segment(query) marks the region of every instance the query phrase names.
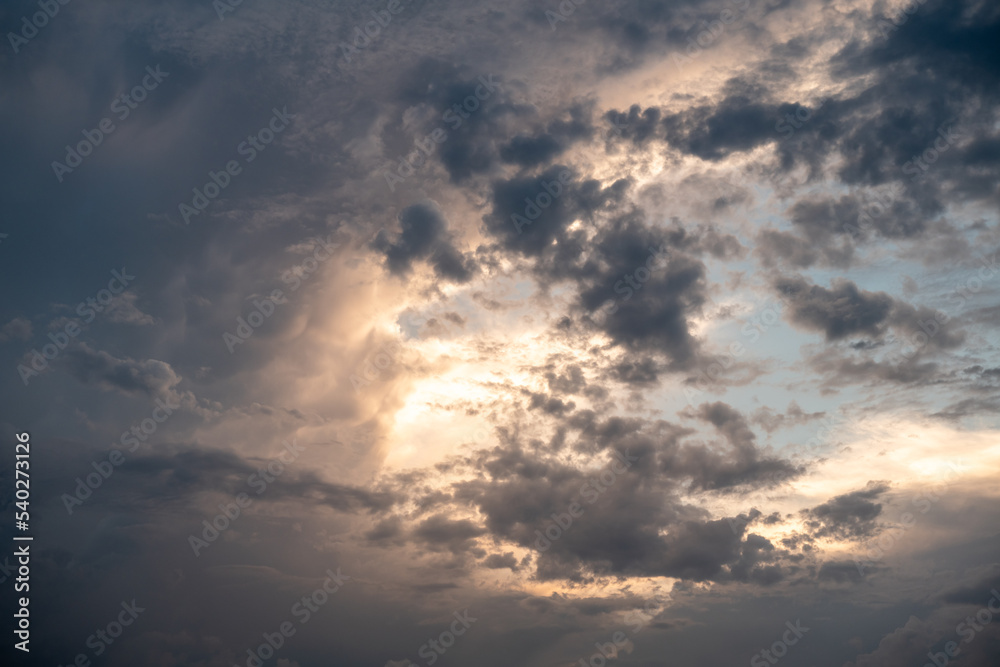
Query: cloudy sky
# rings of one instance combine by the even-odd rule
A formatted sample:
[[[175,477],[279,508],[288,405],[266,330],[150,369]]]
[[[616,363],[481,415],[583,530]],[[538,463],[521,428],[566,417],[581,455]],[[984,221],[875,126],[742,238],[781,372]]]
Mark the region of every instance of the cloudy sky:
[[[3,649],[18,665],[280,667],[795,665],[849,667],[1000,664],[1000,530],[1000,266],[1000,109],[1000,6],[988,0],[612,0],[485,3],[478,0],[16,1],[0,6],[0,138],[1,394],[3,541],[15,536],[14,442],[26,432],[30,447],[31,654],[15,651],[8,624]],[[15,611],[13,547],[3,550],[4,615]]]

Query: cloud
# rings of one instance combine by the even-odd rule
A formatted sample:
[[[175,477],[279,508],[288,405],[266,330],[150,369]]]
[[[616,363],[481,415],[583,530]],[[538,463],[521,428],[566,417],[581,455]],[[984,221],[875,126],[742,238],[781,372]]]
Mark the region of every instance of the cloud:
[[[861,539],[871,537],[879,530],[876,521],[882,511],[882,505],[874,501],[890,489],[888,482],[869,481],[865,489],[838,496],[827,502],[802,512],[806,519],[806,523],[815,537],[835,537],[843,539]]]
[[[475,265],[464,257],[453,245],[443,213],[435,201],[428,201],[412,205],[403,210],[399,217],[401,231],[395,241],[391,241],[384,231],[379,233],[372,245],[375,249],[384,254],[390,273],[403,276],[411,272],[413,263],[418,260],[426,260],[432,267],[437,277],[461,283],[466,282],[471,278]]]
[[[827,341],[833,341],[860,333],[877,336],[882,334],[894,302],[888,294],[863,291],[849,280],[838,280],[830,290],[817,285],[809,285],[805,278],[779,278],[775,283],[775,289],[789,300],[791,321],[805,328],[824,333]]]
[[[32,326],[30,320],[23,317],[17,317],[0,327],[0,343],[15,340],[29,340],[32,335]]]
[[[93,385],[106,390],[115,389],[127,395],[139,395],[151,398],[165,398],[175,394],[174,389],[182,380],[168,363],[153,359],[139,361],[128,358],[119,359],[106,352],[92,349],[85,342],[66,350],[63,359],[63,365],[77,380],[86,385]]]

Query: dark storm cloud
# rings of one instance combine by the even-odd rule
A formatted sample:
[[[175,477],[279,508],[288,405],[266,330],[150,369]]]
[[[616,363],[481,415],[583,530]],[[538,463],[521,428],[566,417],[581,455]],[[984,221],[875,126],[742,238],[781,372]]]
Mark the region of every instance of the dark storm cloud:
[[[447,550],[457,554],[474,549],[475,539],[484,533],[483,529],[468,520],[454,520],[444,515],[435,515],[426,519],[415,527],[413,534],[417,541],[434,550]]]
[[[664,461],[666,470],[684,470],[691,472],[693,485],[705,489],[722,490],[745,485],[754,486],[768,486],[776,479],[790,479],[802,473],[802,469],[778,458],[763,456],[756,444],[756,437],[743,415],[724,402],[699,405],[694,414],[698,419],[711,424],[722,434],[732,449],[728,456],[722,455],[706,447],[690,446],[676,451],[673,456]]]
[[[555,255],[554,259],[565,257],[570,260],[578,258],[584,247],[582,232],[573,233],[566,230],[578,214],[578,207],[573,203],[574,193],[569,183],[570,169],[562,164],[550,167],[537,176],[518,177],[493,183],[492,212],[483,219],[493,236],[499,239],[504,248],[530,258]],[[536,202],[540,197],[550,202],[543,210]]]
[[[259,460],[244,458],[232,452],[204,450],[180,450],[170,454],[152,454],[127,459],[122,465],[120,473],[133,481],[128,495],[140,494],[144,502],[154,506],[167,501],[177,501],[188,505],[197,494],[220,492],[233,495],[246,492],[253,498],[273,502],[284,500],[298,501],[311,505],[324,505],[343,512],[378,512],[389,510],[400,498],[388,492],[324,481],[311,470],[294,468],[301,463],[282,464],[281,473],[259,493],[259,486],[251,486],[248,479],[252,474],[262,478],[261,470],[268,471],[267,465],[279,460]]]
[[[182,380],[167,363],[152,359],[140,361],[129,359],[119,359],[106,352],[94,350],[84,343],[66,349],[62,360],[64,367],[80,382],[87,385],[94,385],[103,389],[116,389],[126,394],[135,395],[144,395],[150,398],[164,398]]]
[[[613,133],[624,139],[640,145],[651,139],[662,138],[663,131],[660,125],[662,114],[659,108],[653,107],[642,110],[639,105],[633,105],[627,113],[614,110],[606,112],[605,119],[613,126]]]
[[[876,293],[859,290],[855,284],[846,280],[835,282],[832,290],[816,285],[809,285],[804,278],[780,278],[775,283],[775,287],[791,304],[791,321],[806,328],[824,333],[828,341],[835,341],[859,333],[877,336],[883,333],[894,303],[893,298],[883,292]]]
[[[979,564],[995,561],[995,521],[969,519],[996,506],[989,498],[961,500],[961,511],[940,522],[948,542],[912,540],[918,557],[899,552],[899,567],[865,579],[872,595],[838,594],[860,576],[852,561],[824,561],[811,535],[770,540],[735,525],[777,525],[781,517],[756,511],[731,520],[703,510],[706,497],[735,504],[740,494],[804,472],[765,449],[750,426],[771,430],[809,422],[820,412],[757,410],[751,420],[724,402],[702,404],[679,416],[683,425],[632,416],[659,408],[660,394],[642,393],[667,374],[705,361],[699,321],[719,264],[744,258],[739,238],[663,207],[645,212],[633,204],[656,186],[631,169],[654,153],[693,159],[723,168],[759,150],[766,174],[805,166],[810,187],[831,186],[836,194],[792,194],[785,228],[760,231],[754,249],[767,267],[843,269],[895,251],[898,243],[938,261],[968,232],[991,233],[992,216],[975,229],[949,207],[968,203],[994,212],[998,198],[998,14],[990,3],[928,1],[883,38],[865,6],[846,17],[875,32],[849,44],[830,65],[838,98],[809,104],[780,93],[825,73],[805,70],[816,44],[845,26],[818,21],[804,33],[794,12],[826,12],[838,3],[753,2],[754,12],[789,12],[772,23],[727,25],[723,39],[740,39],[734,58],[720,45],[694,65],[760,71],[713,94],[707,77],[692,83],[694,96],[671,90],[673,61],[652,59],[676,52],[734,1],[656,0],[583,3],[553,30],[545,11],[561,5],[411,2],[348,64],[339,47],[387,3],[244,3],[220,21],[210,3],[92,3],[81,12],[66,5],[19,55],[0,54],[4,127],[6,229],[0,251],[17,287],[4,303],[0,342],[28,337],[45,304],[74,302],[101,287],[90,277],[126,260],[143,267],[143,308],[107,318],[159,326],[87,330],[87,345],[66,350],[41,391],[27,392],[9,371],[10,421],[36,431],[37,457],[54,451],[52,434],[89,429],[102,441],[134,421],[106,401],[159,398],[187,387],[219,409],[173,418],[147,454],[129,458],[71,520],[45,484],[50,470],[65,488],[91,464],[38,458],[40,525],[49,529],[33,558],[32,616],[38,664],[64,664],[125,595],[151,600],[148,615],[102,658],[109,665],[240,665],[324,569],[351,558],[362,572],[275,656],[288,665],[404,665],[460,604],[485,619],[451,648],[446,661],[485,666],[575,664],[620,627],[622,614],[641,606],[631,577],[682,577],[674,591],[689,604],[659,615],[619,660],[638,663],[743,664],[801,610],[824,623],[793,650],[788,663],[901,667],[925,662],[978,602],[975,587],[996,585]],[[320,357],[306,342],[331,304],[305,298],[293,317],[280,310],[235,357],[224,355],[218,339],[251,300],[280,284],[289,250],[342,216],[361,250],[385,219],[387,205],[404,212],[374,243],[390,275],[430,269],[439,279],[465,285],[503,265],[572,305],[552,315],[552,331],[571,351],[531,371],[531,392],[490,395],[490,408],[514,397],[510,423],[480,407],[475,416],[499,420],[497,449],[458,453],[437,467],[372,483],[369,473],[386,465],[388,413],[366,414],[317,390],[343,346],[323,331]],[[935,311],[845,283],[814,285],[794,279],[793,321],[828,338],[806,362],[833,385],[940,384],[961,393],[925,410],[946,420],[997,413],[995,363],[968,319],[940,324],[916,359],[887,364],[888,330],[906,337],[925,332]],[[263,462],[245,454],[274,421],[309,428],[348,418],[379,444],[371,468],[345,469],[339,452],[283,474],[259,499],[268,500],[194,563],[184,538],[226,495],[238,493]],[[106,112],[107,102],[147,64],[160,62],[171,78],[57,190],[46,162]],[[236,144],[285,102],[295,123],[181,234],[168,221],[178,202],[232,157]],[[876,531],[884,492],[870,487],[805,510],[815,533],[838,539]],[[425,170],[443,169],[450,184],[416,176],[401,187],[422,191],[389,203],[381,177],[364,163],[407,154],[423,128],[449,131]],[[481,315],[517,318],[520,302],[484,287],[467,309],[458,296],[427,323],[428,336],[482,335]],[[529,595],[518,581],[589,582],[604,574],[627,593]],[[670,96],[669,106],[645,108],[614,95],[621,112],[578,100],[602,99],[645,62],[640,100]],[[860,235],[849,230],[869,208],[865,188],[892,182],[906,186]],[[454,130],[441,115],[471,97],[490,71],[499,75],[500,87]],[[905,170],[953,121],[962,135],[914,182]],[[996,620],[959,658],[970,664],[996,665]],[[586,511],[542,553],[537,537],[576,500]],[[583,166],[605,130],[609,155],[598,155],[602,174],[612,171],[614,153],[632,163],[612,178],[593,179]],[[519,233],[511,221],[544,191],[556,200]],[[791,36],[762,68],[755,60],[772,24]],[[606,488],[601,478],[617,451],[639,458]],[[456,239],[472,237],[480,214],[488,247],[471,259]],[[343,297],[354,286],[332,274],[311,284]],[[810,118],[787,139],[774,123],[807,111]],[[636,272],[662,246],[669,260],[642,280]],[[941,368],[949,356],[983,367],[961,376]],[[573,174],[558,196],[548,190],[560,174],[560,162]],[[930,562],[949,582],[946,588],[922,578]],[[500,344],[480,341],[483,358],[496,361]],[[313,373],[291,381],[299,353]],[[450,212],[453,203],[477,211],[464,221]],[[19,8],[3,16],[10,30],[19,30]],[[384,405],[399,405],[407,396],[386,391]],[[973,316],[989,326],[997,313],[982,309]],[[449,203],[447,216],[422,199]],[[753,239],[755,220],[738,232]],[[518,562],[512,545],[531,551]]]
[[[817,573],[817,579],[820,581],[829,581],[840,584],[843,583],[857,583],[863,581],[866,573],[860,572],[856,563],[852,561],[828,561],[824,562]]]
[[[745,95],[731,95],[715,106],[703,106],[664,116],[665,139],[669,145],[682,151],[708,161],[720,160],[735,152],[747,151],[776,140],[775,119],[780,117],[781,107],[763,104]]]
[[[561,373],[557,373],[552,371],[546,371],[545,376],[550,390],[556,393],[573,395],[578,394],[588,385],[582,369],[578,364],[570,364],[563,368]]]
[[[412,269],[413,262],[425,259],[433,268],[438,277],[461,283],[470,280],[475,267],[474,262],[466,258],[453,245],[443,213],[435,202],[429,201],[408,206],[400,214],[399,219],[401,230],[396,240],[392,241],[384,230],[380,232],[372,244],[375,249],[384,254],[389,270],[396,275],[407,275]]]
[[[500,157],[504,162],[516,164],[522,167],[531,167],[550,162],[569,147],[573,142],[589,139],[594,131],[591,121],[592,105],[578,104],[570,108],[567,119],[552,120],[544,130],[534,135],[518,134],[500,148]]]
[[[741,548],[740,560],[731,567],[731,574],[735,581],[746,582],[751,581],[765,586],[779,582],[785,577],[780,566],[772,563],[777,556],[774,545],[764,537],[750,533],[747,537]]]
[[[642,145],[653,139],[664,141],[672,148],[708,161],[720,161],[735,152],[743,152],[780,139],[775,130],[776,119],[781,119],[782,112],[795,107],[758,102],[761,91],[755,90],[753,98],[738,91],[726,97],[719,104],[693,107],[674,113],[666,112],[654,107],[643,110],[635,104],[626,112],[612,110],[606,113],[605,118],[613,127],[613,133],[622,140]],[[738,87],[738,81],[730,87]]]
[[[625,207],[623,201],[630,184],[622,179],[604,188],[598,180],[570,181],[567,168],[556,165],[536,176],[520,177],[493,183],[493,209],[483,220],[502,247],[533,262],[533,269],[541,281],[575,280],[580,296],[580,304],[590,323],[609,335],[615,343],[636,351],[657,352],[669,357],[671,367],[688,367],[697,352],[697,343],[688,330],[687,318],[704,303],[704,266],[700,261],[681,252],[686,249],[701,251],[698,238],[679,227],[665,230],[648,225],[642,218],[642,213]],[[598,226],[598,237],[587,243],[584,228],[569,229],[578,220]],[[732,251],[730,239],[712,233],[710,246],[718,252],[720,242]],[[590,316],[610,302],[616,302],[617,310],[594,320]],[[652,268],[653,258],[673,249],[666,267]],[[634,282],[639,275],[642,286]]]
[[[614,417],[603,421],[591,413],[578,413],[562,422],[570,431],[563,436],[570,447],[607,461],[600,470],[584,471],[556,460],[555,454],[529,453],[515,439],[478,455],[468,463],[490,477],[455,484],[455,501],[475,504],[482,516],[489,536],[537,550],[536,577],[580,581],[599,574],[624,574],[674,576],[698,580],[749,581],[770,585],[784,578],[767,541],[756,537],[744,545],[742,523],[720,519],[715,521],[677,499],[681,486],[718,490],[769,485],[774,474],[792,478],[802,471],[781,460],[761,455],[744,418],[729,406],[719,403],[700,407],[697,417],[719,429],[731,447],[722,453],[710,444],[681,442],[692,431],[664,423]],[[575,503],[583,510],[555,540],[541,532]],[[464,540],[479,534],[473,525],[461,525],[458,534]]]
[[[594,133],[592,120],[593,101],[581,101],[570,104],[565,110],[547,118],[540,117],[538,109],[519,100],[523,98],[512,91],[523,82],[509,82],[494,73],[471,74],[452,64],[433,59],[426,59],[407,69],[396,99],[407,105],[424,104],[439,112],[433,125],[445,131],[446,137],[436,155],[454,183],[463,183],[475,176],[499,171],[503,163],[529,168],[549,163],[577,142],[588,141]],[[396,145],[390,130],[390,145]]]
[[[519,570],[519,566],[513,552],[508,552],[501,554],[491,554],[483,561],[483,565],[490,569],[509,569],[515,572]]]
[[[814,537],[835,537],[845,539],[860,539],[873,536],[878,530],[877,518],[881,515],[882,505],[875,501],[890,489],[889,483],[870,481],[865,489],[838,496],[825,503],[802,512]]]

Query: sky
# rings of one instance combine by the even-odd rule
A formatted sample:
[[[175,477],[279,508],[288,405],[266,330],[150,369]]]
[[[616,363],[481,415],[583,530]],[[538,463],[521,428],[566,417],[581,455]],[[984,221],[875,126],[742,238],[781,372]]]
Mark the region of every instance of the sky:
[[[488,3],[472,0],[136,0],[12,0],[0,6],[0,199],[0,271],[0,433],[8,453],[0,460],[4,665],[287,667],[794,665],[808,667],[994,666],[1000,663],[1000,267],[1000,6],[986,0],[588,0]]]

